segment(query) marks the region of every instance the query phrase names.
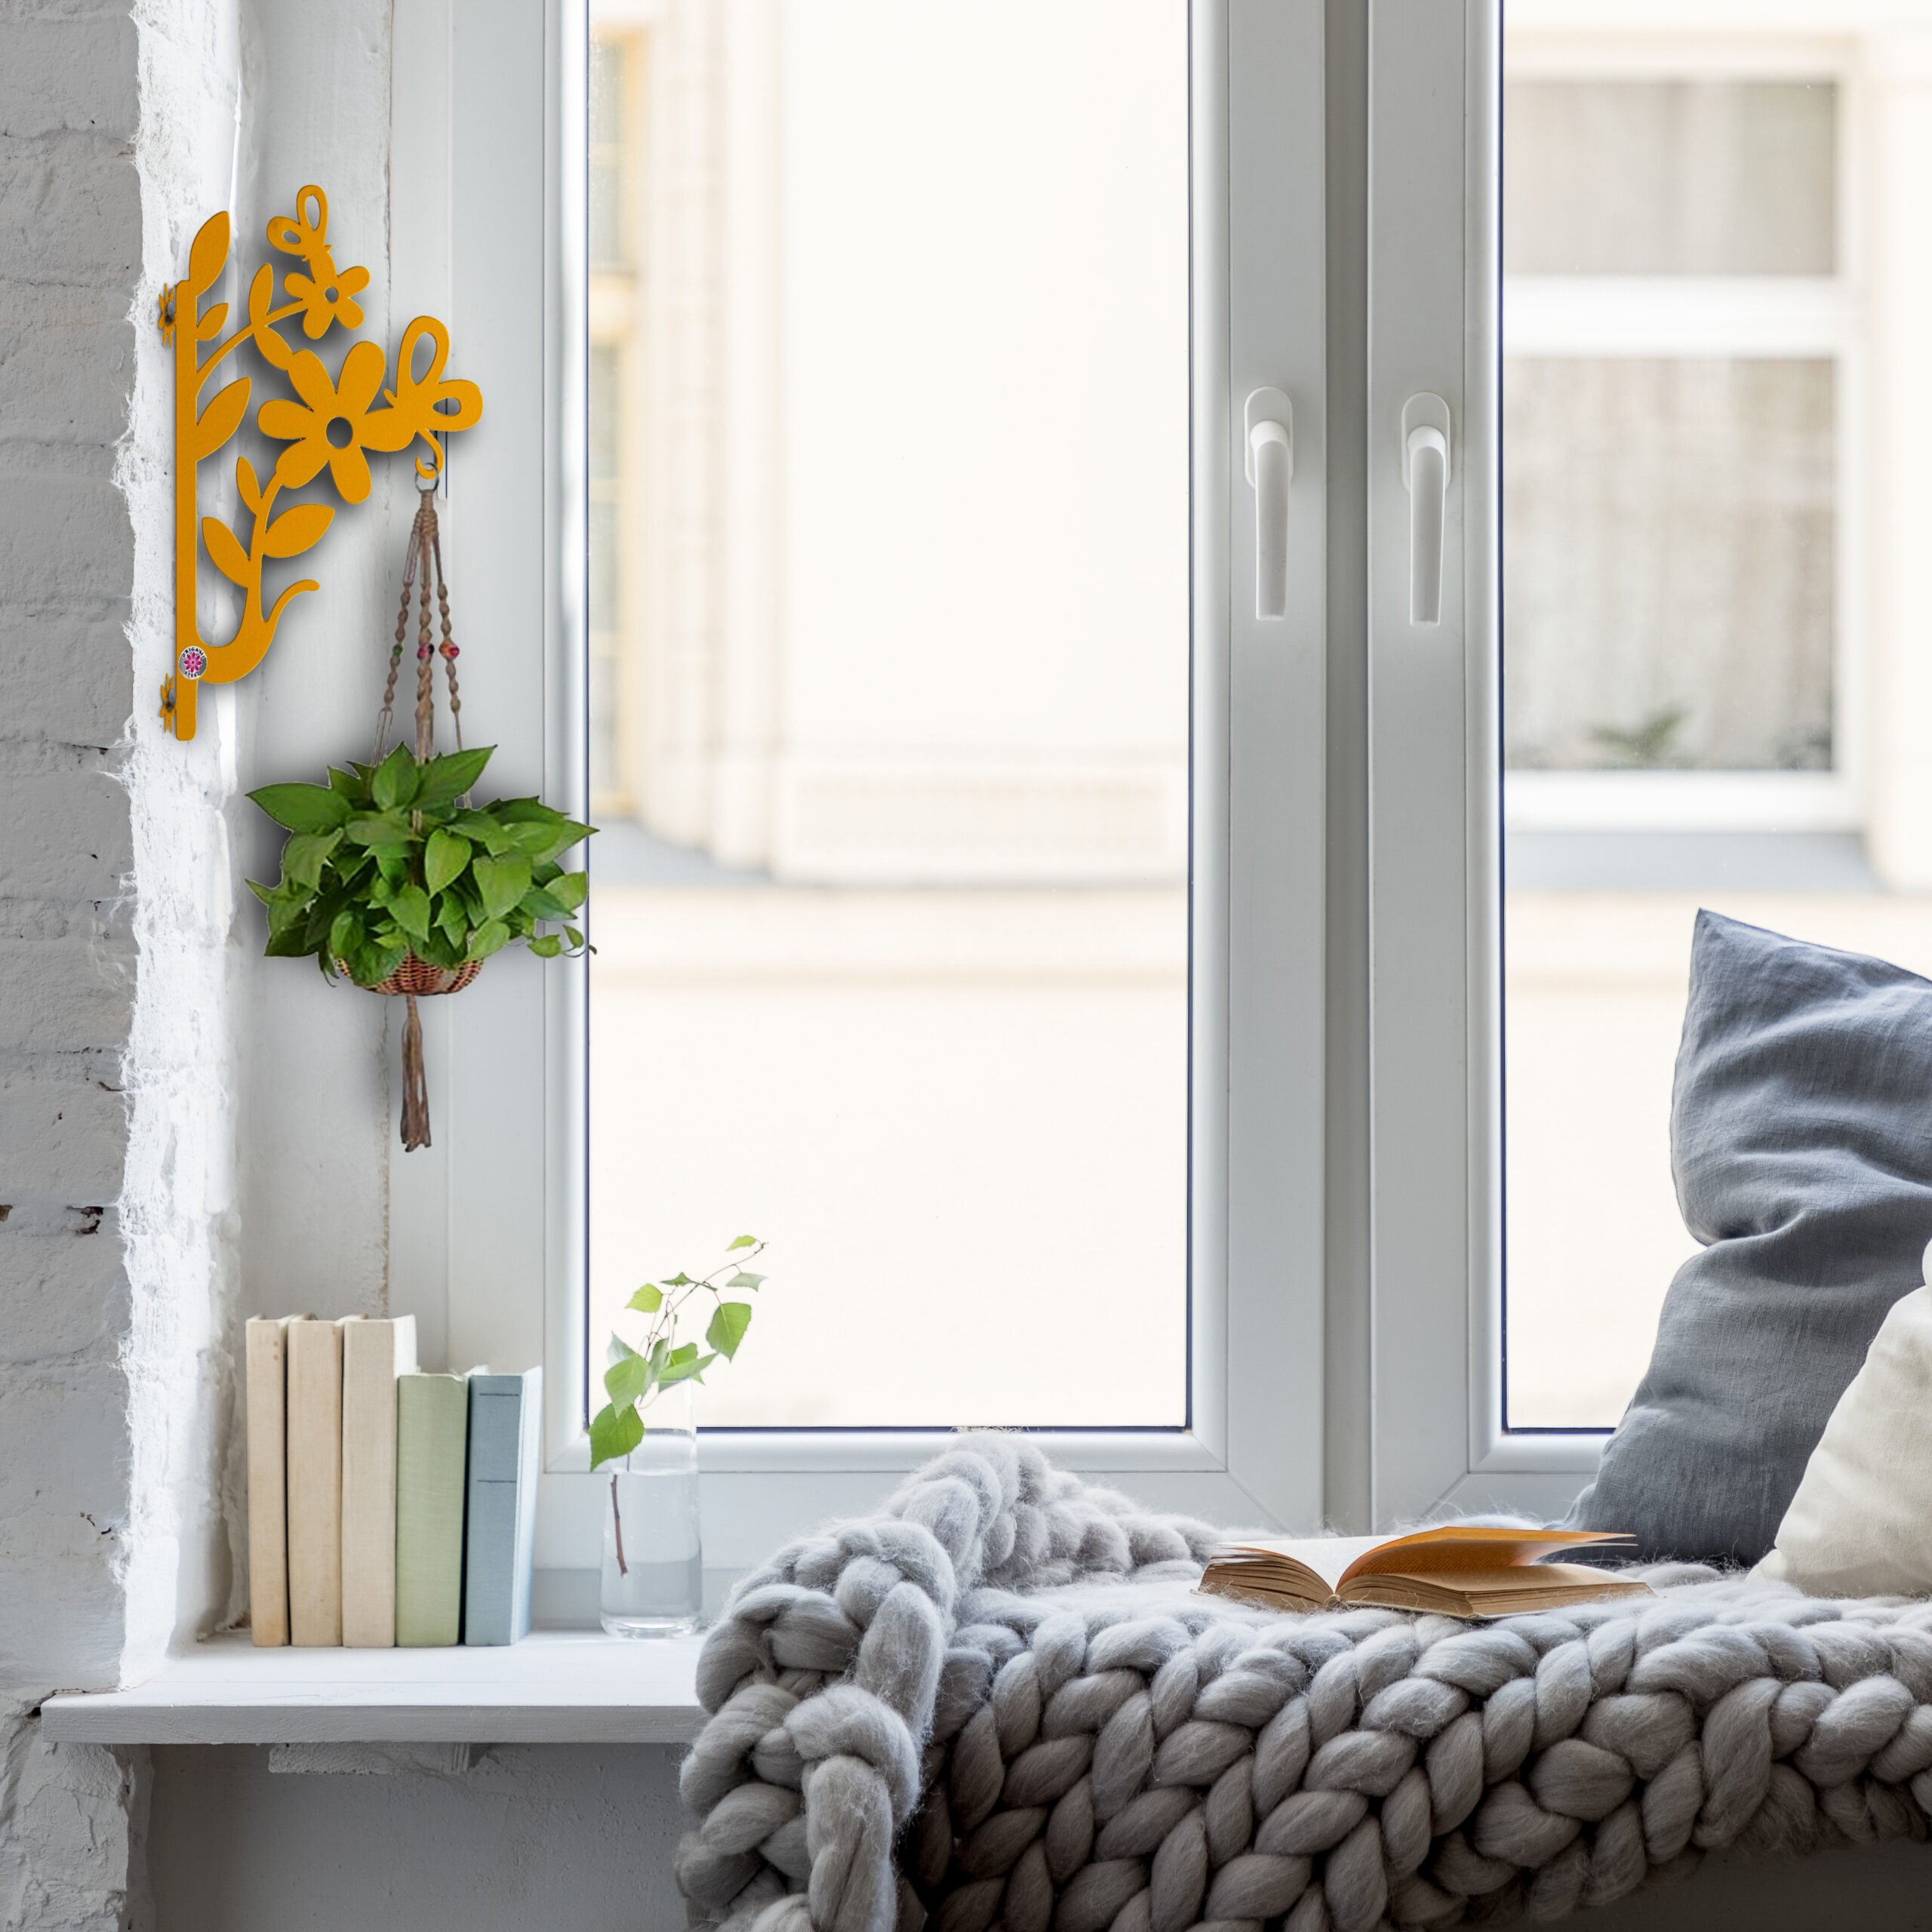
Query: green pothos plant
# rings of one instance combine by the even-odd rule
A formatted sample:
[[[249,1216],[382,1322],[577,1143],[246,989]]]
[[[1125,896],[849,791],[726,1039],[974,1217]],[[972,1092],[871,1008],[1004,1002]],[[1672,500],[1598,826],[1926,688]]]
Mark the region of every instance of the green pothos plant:
[[[248,795],[291,835],[284,845],[280,881],[272,888],[248,881],[268,910],[269,956],[315,956],[325,976],[343,971],[363,988],[380,987],[412,953],[434,966],[454,971],[519,940],[543,958],[583,949],[586,940],[577,922],[586,894],[586,874],[564,869],[560,855],[595,830],[531,797],[471,804],[469,795],[494,749],[485,747],[419,760],[400,743],[378,764],[330,769],[326,785],[281,783]]]
[[[663,1390],[686,1382],[702,1383],[703,1374],[718,1358],[734,1359],[750,1325],[754,1310],[749,1301],[727,1297],[758,1291],[767,1278],[746,1265],[760,1257],[766,1244],[757,1237],[741,1235],[728,1245],[725,1262],[698,1278],[681,1271],[659,1283],[645,1283],[629,1299],[626,1308],[649,1318],[643,1336],[635,1347],[614,1331],[610,1340],[604,1381],[609,1401],[591,1421],[589,1433],[592,1468],[626,1456],[641,1441],[648,1428],[644,1412]],[[703,1316],[709,1311],[703,1344],[681,1338],[681,1327]]]

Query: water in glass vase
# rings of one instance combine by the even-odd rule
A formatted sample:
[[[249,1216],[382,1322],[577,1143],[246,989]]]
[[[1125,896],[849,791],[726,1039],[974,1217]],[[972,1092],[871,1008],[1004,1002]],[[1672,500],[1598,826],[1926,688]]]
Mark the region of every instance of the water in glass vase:
[[[702,1607],[703,1571],[696,1440],[686,1389],[674,1387],[648,1411],[645,1437],[627,1457],[598,1472],[605,1487],[600,1607],[603,1628],[614,1635],[641,1638],[679,1635],[696,1629]]]

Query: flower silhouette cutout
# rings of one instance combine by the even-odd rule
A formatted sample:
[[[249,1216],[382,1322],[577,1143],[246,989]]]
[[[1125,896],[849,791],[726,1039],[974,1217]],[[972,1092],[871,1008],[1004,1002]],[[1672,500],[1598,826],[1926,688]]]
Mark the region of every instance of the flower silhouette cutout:
[[[364,318],[363,308],[354,298],[370,281],[368,270],[355,266],[337,272],[325,248],[311,263],[317,272],[313,277],[295,271],[284,276],[284,285],[288,294],[302,305],[303,333],[312,340],[318,339],[337,324],[349,330],[360,326]]]
[[[310,340],[318,340],[337,323],[349,329],[361,325],[363,309],[354,298],[369,284],[369,271],[357,266],[337,272],[327,238],[328,213],[326,195],[312,185],[301,190],[295,216],[273,217],[266,227],[266,238],[277,251],[301,257],[309,272],[290,272],[283,278],[285,291],[303,311],[303,331]]]
[[[406,447],[415,432],[414,424],[394,408],[371,410],[386,371],[386,358],[379,346],[365,340],[352,345],[334,382],[315,353],[301,350],[292,358],[287,372],[300,401],[277,398],[262,405],[257,421],[263,434],[287,445],[276,464],[273,478],[278,486],[300,489],[328,466],[336,490],[349,503],[362,503],[368,496],[372,480],[365,451],[392,452]]]

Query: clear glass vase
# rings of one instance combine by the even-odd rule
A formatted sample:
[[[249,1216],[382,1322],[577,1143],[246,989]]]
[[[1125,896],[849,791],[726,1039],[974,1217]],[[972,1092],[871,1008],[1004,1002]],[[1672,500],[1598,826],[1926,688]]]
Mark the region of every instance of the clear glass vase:
[[[636,1638],[675,1636],[696,1629],[702,1608],[703,1575],[697,1445],[688,1385],[678,1385],[660,1393],[644,1412],[647,1432],[637,1447],[620,1463],[606,1466],[598,1472],[604,1486],[600,1611],[603,1628],[611,1635]]]

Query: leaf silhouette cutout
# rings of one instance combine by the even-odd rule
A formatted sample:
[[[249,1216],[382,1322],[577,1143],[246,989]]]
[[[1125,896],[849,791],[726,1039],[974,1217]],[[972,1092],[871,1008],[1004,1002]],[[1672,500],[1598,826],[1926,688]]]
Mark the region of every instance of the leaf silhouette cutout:
[[[235,475],[238,490],[244,503],[251,513],[259,512],[262,506],[262,494],[255,470],[248,458],[244,455],[237,458]]]
[[[246,589],[254,580],[249,558],[228,527],[214,517],[204,518],[201,527],[203,540],[211,557],[218,569],[232,582]]]
[[[196,334],[198,340],[205,341],[213,338],[225,323],[229,312],[227,303],[217,303],[203,315],[197,327]]]
[[[272,300],[274,274],[272,268],[266,264],[259,269],[250,284],[248,306],[252,338],[259,352],[273,366],[286,372],[292,364],[294,354],[281,340],[275,329],[266,324]]]
[[[235,434],[242,420],[250,394],[251,379],[244,376],[231,383],[219,392],[198,418],[194,437],[195,458],[198,460],[220,448]]]
[[[197,232],[190,249],[189,278],[190,288],[197,294],[209,288],[222,273],[229,251],[231,233],[229,214],[224,211],[211,217]]]
[[[285,558],[298,554],[318,543],[328,530],[334,515],[333,507],[318,503],[297,505],[269,524],[261,539],[261,549],[268,557]]]

